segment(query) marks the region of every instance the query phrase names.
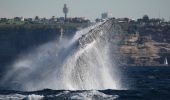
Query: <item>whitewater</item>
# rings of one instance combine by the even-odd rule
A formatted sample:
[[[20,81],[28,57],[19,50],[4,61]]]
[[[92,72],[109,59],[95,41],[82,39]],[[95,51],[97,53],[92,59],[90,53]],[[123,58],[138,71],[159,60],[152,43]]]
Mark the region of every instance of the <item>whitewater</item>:
[[[114,61],[114,54],[112,51],[116,50],[116,48],[111,40],[112,35],[115,30],[116,22],[112,19],[105,20],[107,21],[97,23],[87,28],[78,31],[71,39],[67,39],[63,38],[58,41],[59,42],[54,41],[44,44],[40,46],[26,54],[24,54],[18,57],[11,66],[11,69],[7,73],[4,78],[0,83],[0,86],[6,89],[16,90],[29,91],[33,91],[45,89],[62,90],[93,90],[116,89],[122,89],[121,81],[121,76],[119,71],[116,65],[116,61]]]

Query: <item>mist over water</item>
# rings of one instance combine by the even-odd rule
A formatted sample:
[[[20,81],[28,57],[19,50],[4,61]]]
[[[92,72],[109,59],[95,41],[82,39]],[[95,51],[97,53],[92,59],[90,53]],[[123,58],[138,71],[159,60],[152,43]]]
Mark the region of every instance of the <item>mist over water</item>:
[[[117,49],[115,42],[117,41],[111,42],[111,35],[115,29],[115,22],[111,19],[104,22],[101,22],[87,28],[81,30],[77,32],[73,38],[69,39],[63,38],[58,41],[53,41],[40,46],[33,50],[28,53],[21,56],[14,62],[11,68],[7,74],[4,78],[0,83],[0,86],[7,89],[23,90],[26,91],[39,90],[47,88],[58,90],[64,89],[65,90],[88,90],[95,89],[99,90],[106,89],[122,89],[121,81],[121,76],[117,67],[116,62],[114,59],[114,55],[113,51]]]

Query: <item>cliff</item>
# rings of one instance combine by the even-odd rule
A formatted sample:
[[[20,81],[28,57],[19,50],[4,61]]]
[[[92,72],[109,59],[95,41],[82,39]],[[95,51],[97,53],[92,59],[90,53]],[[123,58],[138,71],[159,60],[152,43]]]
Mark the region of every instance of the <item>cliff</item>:
[[[9,65],[17,56],[19,54],[29,49],[37,46],[42,44],[56,39],[60,36],[60,33],[61,27],[64,31],[64,35],[66,36],[70,36],[80,27],[85,27],[81,24],[69,24],[51,25],[44,25],[36,24],[30,25],[32,24],[28,24],[26,25],[1,25],[0,28],[0,69],[1,67],[0,73],[5,72],[3,71],[7,68],[6,65]]]
[[[170,36],[170,25],[159,24],[157,25],[141,24],[134,22],[128,22],[126,23],[120,23],[121,26],[124,31],[124,34],[125,36],[121,42],[122,42],[120,46],[120,51],[122,62],[124,65],[129,66],[167,66],[169,65],[164,65],[164,61],[166,57],[169,63],[170,61]]]

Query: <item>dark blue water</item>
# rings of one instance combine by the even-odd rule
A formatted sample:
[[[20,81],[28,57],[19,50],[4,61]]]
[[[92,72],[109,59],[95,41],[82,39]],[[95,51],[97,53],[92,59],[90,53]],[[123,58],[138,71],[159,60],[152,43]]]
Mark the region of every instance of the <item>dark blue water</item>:
[[[0,93],[0,100],[23,100],[42,100],[40,99],[47,100],[71,100],[69,99],[76,100],[124,100],[170,100],[170,67],[128,67],[121,70],[128,78],[124,79],[122,79],[122,81],[126,86],[128,83],[129,89],[127,90],[98,90],[78,91],[58,90],[54,90],[46,89],[38,91],[30,92],[15,91],[9,90],[1,90]]]

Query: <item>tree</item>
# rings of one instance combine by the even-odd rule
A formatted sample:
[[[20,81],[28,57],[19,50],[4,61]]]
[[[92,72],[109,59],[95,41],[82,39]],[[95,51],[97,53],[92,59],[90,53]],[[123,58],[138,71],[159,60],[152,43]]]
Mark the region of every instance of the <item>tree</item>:
[[[150,22],[149,21],[149,16],[148,15],[144,15],[143,17],[143,21],[146,23]]]
[[[14,17],[14,21],[21,21],[21,18],[19,17]]]
[[[1,18],[0,21],[5,22],[9,21],[8,20],[7,18]]]
[[[39,20],[39,17],[37,16],[35,16],[35,20]]]
[[[53,22],[55,20],[55,16],[52,16],[51,19]]]

